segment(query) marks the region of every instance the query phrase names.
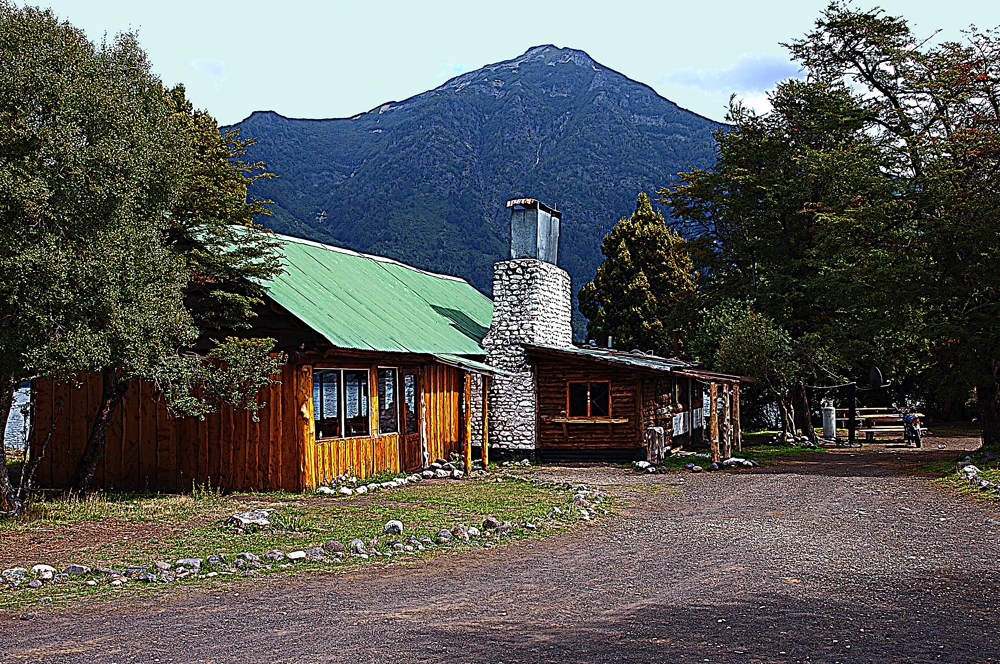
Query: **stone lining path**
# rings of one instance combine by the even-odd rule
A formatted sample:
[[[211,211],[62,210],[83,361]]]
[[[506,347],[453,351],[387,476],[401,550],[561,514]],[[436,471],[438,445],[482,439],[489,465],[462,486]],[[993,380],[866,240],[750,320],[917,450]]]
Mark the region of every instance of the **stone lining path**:
[[[629,504],[620,514],[538,541],[520,541],[498,549],[442,557],[413,565],[369,566],[353,572],[232,584],[214,592],[203,589],[165,593],[151,600],[38,611],[30,622],[0,614],[0,662],[207,662],[693,662],[985,662],[1000,659],[998,553],[1000,549],[1000,504],[960,497],[930,482],[916,467],[934,454],[868,448],[803,456],[766,469],[707,474],[645,475],[613,467],[531,470],[536,476],[602,485]]]

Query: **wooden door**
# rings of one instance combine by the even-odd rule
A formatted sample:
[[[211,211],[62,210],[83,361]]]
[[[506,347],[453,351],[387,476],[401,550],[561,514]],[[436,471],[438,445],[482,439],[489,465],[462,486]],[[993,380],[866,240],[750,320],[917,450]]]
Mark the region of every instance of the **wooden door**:
[[[423,454],[420,431],[420,390],[418,370],[405,368],[402,371],[402,406],[403,416],[402,443],[400,449],[402,465],[405,471],[412,472],[421,469],[423,465]]]

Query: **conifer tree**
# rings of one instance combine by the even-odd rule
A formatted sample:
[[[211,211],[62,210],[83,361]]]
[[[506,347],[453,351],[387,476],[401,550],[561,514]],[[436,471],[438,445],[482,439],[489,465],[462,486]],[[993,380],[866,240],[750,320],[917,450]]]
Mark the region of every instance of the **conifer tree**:
[[[594,279],[579,290],[580,311],[588,318],[588,337],[605,346],[610,335],[617,347],[629,350],[636,349],[664,354],[671,351],[674,330],[689,327],[694,308],[693,302],[696,291],[696,276],[686,242],[678,233],[667,226],[662,214],[654,210],[648,196],[639,192],[635,213],[620,220],[602,242],[602,249],[605,259],[598,268]]]

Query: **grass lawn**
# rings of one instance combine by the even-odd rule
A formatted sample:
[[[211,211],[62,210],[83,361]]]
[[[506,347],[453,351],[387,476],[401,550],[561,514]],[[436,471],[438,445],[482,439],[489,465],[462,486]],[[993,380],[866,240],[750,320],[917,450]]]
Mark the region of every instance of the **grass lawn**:
[[[957,462],[965,460],[966,454],[960,454],[951,459],[941,459],[923,464],[919,467],[927,472],[939,475],[935,482],[955,490],[958,494],[973,495],[984,500],[995,501],[1000,501],[1000,496],[994,491],[984,491],[969,484],[965,475],[957,470]],[[977,460],[978,454],[972,454],[972,461],[980,470],[979,477],[1000,486],[1000,462],[996,461],[984,464]]]
[[[567,524],[573,492],[564,488],[544,487],[507,476],[501,483],[493,476],[461,481],[426,481],[368,495],[348,497],[282,493],[221,495],[203,490],[184,495],[93,494],[80,500],[61,496],[36,500],[22,518],[0,521],[0,569],[44,563],[61,569],[70,563],[121,570],[128,565],[149,566],[158,560],[172,563],[181,558],[207,558],[210,554],[250,552],[259,556],[274,549],[287,552],[312,548],[334,539],[346,544],[356,537],[369,544],[375,538],[378,550],[389,551],[389,543],[403,538],[383,535],[383,525],[394,518],[404,522],[404,536],[434,537],[438,530],[462,523],[479,528],[487,515],[515,525],[503,538],[535,536]],[[46,596],[62,603],[87,594],[111,596],[161,585],[133,581],[120,588],[109,587],[107,576],[95,574],[46,584],[38,589],[0,585],[0,608],[24,607]],[[272,529],[239,535],[225,520],[233,514],[260,508],[271,508]],[[299,561],[290,569],[337,568],[337,563]],[[484,547],[499,542],[499,536],[483,534],[480,539]],[[454,541],[419,555],[466,545]],[[184,582],[218,582],[233,575]],[[565,513],[557,518],[547,517],[557,505]],[[275,564],[272,569],[258,569],[260,573],[288,571]],[[344,564],[359,563],[361,559],[348,555]],[[537,530],[524,529],[525,521],[539,525]],[[99,580],[98,586],[86,586],[84,580]],[[394,559],[414,559],[409,554]]]

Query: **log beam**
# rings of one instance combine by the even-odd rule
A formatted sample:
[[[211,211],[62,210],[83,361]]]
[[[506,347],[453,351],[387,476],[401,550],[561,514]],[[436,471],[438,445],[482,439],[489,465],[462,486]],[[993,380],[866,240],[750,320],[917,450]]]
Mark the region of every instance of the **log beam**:
[[[489,376],[483,375],[481,380],[482,386],[482,439],[481,458],[483,469],[487,471],[489,463],[488,414]]]
[[[742,437],[740,419],[740,384],[736,382],[733,386],[732,408],[733,412],[733,425],[735,442],[737,451],[742,451]]]
[[[464,378],[464,388],[463,417],[464,423],[463,447],[465,467],[465,471],[468,476],[472,469],[472,454],[471,450],[472,436],[472,420],[471,397],[471,374],[465,371]]]
[[[715,463],[721,462],[719,443],[719,428],[717,404],[718,404],[718,385],[713,381],[709,386],[709,425],[710,445],[711,461]]]

